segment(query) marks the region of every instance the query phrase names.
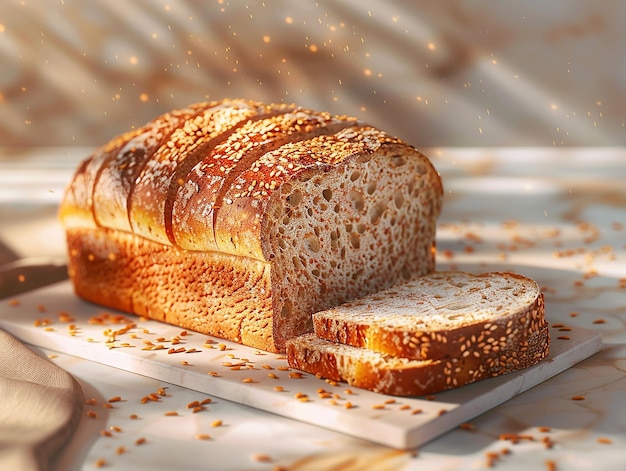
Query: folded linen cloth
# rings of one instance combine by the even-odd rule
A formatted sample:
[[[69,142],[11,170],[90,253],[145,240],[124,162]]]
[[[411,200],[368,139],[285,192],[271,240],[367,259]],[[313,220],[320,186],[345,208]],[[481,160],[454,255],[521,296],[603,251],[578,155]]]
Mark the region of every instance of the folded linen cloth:
[[[79,384],[70,374],[47,359],[36,354],[11,335],[0,329],[0,470],[31,471],[44,471],[49,469],[50,463],[72,435],[79,421],[84,401],[83,393]]]

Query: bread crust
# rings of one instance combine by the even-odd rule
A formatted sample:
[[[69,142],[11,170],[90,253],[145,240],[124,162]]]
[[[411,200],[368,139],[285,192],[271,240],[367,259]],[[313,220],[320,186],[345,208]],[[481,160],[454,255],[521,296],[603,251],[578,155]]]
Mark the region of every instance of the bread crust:
[[[256,260],[230,256],[215,252],[192,252],[157,243],[122,231],[98,228],[71,228],[66,232],[69,251],[69,274],[77,296],[96,304],[176,325],[183,328],[230,340],[268,351],[276,351],[273,335],[272,294],[269,264]]]
[[[348,117],[334,116],[289,105],[268,105],[239,99],[195,104],[166,114],[141,128],[118,137],[95,152],[79,167],[60,207],[60,217],[67,234],[69,256],[69,268],[78,295],[104,306],[120,309],[272,351],[284,351],[285,340],[311,329],[311,313],[389,286],[405,278],[433,271],[436,222],[442,203],[441,179],[428,158],[406,143]],[[231,292],[230,285],[214,281],[222,274],[226,279],[259,280],[246,299]],[[246,323],[263,334],[244,335],[230,326]],[[95,251],[103,253],[97,265],[88,257]],[[186,289],[174,275],[174,267],[188,283]],[[116,260],[105,262],[111,252]],[[124,269],[125,263],[136,268]]]
[[[305,334],[289,341],[286,347],[289,365],[294,368],[334,381],[344,381],[352,386],[394,396],[424,396],[467,385],[481,380],[506,374],[533,366],[546,357],[549,347],[549,327],[545,326],[536,331],[528,333],[527,337],[514,347],[498,353],[462,355],[444,360],[413,360],[385,355],[362,348],[339,344],[318,338],[314,333]]]

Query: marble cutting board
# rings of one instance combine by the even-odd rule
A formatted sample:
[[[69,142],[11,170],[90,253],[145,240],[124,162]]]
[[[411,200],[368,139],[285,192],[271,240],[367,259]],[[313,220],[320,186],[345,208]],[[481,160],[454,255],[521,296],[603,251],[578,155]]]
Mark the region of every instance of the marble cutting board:
[[[411,449],[419,446],[556,375],[599,351],[602,347],[601,334],[578,328],[566,332],[551,328],[552,346],[549,357],[538,365],[519,372],[487,380],[431,397],[397,398],[349,387],[344,383],[333,384],[310,375],[290,370],[284,357],[161,323],[104,309],[82,301],[74,295],[69,281],[65,281],[0,302],[0,327],[29,344],[61,352],[209,394],[255,408],[305,422],[398,449]]]

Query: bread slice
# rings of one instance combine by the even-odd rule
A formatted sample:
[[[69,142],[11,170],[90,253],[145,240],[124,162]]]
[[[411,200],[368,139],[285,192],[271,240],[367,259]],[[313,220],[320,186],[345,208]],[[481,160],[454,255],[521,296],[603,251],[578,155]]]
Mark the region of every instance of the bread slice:
[[[388,355],[418,360],[434,359],[447,360],[459,357],[472,349],[483,356],[491,352],[510,351],[531,332],[539,331],[545,325],[543,296],[536,282],[519,274],[490,272],[477,275],[463,272],[442,271],[431,273],[342,305],[313,314],[314,333],[320,338],[353,346],[362,347]]]
[[[355,119],[282,104],[268,104],[238,99],[205,102],[167,113],[144,126],[114,139],[87,158],[69,184],[59,212],[67,237],[69,272],[76,293],[84,299],[111,308],[123,310],[270,351],[284,351],[285,341],[312,328],[311,314],[433,270],[436,221],[442,206],[442,182],[430,160],[409,144]]]
[[[287,353],[289,366],[333,381],[345,381],[352,386],[394,396],[417,396],[430,395],[529,367],[539,362],[547,355],[549,346],[549,326],[544,326],[530,334],[516,346],[511,345],[497,354],[491,351],[483,355],[478,349],[472,348],[471,353],[448,359],[414,360],[386,355],[363,348],[340,344],[319,338],[313,333],[306,334],[290,340],[287,344]]]

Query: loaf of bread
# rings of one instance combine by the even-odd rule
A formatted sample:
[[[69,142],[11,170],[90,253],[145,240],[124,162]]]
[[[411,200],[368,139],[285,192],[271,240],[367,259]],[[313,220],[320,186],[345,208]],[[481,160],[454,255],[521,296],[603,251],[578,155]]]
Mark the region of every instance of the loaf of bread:
[[[193,105],[167,113],[99,148],[81,164],[66,191],[59,214],[67,236],[70,275],[76,294],[89,301],[270,351],[284,351],[286,340],[312,329],[311,314],[434,270],[435,229],[442,202],[442,181],[429,159],[405,142],[352,118],[304,109],[291,105],[261,103],[235,99]]]
[[[460,272],[443,272],[429,274],[372,295],[314,315],[315,332],[296,337],[286,343],[289,366],[335,381],[345,381],[353,386],[387,394],[403,396],[427,395],[530,367],[548,355],[550,341],[548,324],[545,320],[543,296],[534,281],[519,275],[508,273],[489,273],[476,275]]]

